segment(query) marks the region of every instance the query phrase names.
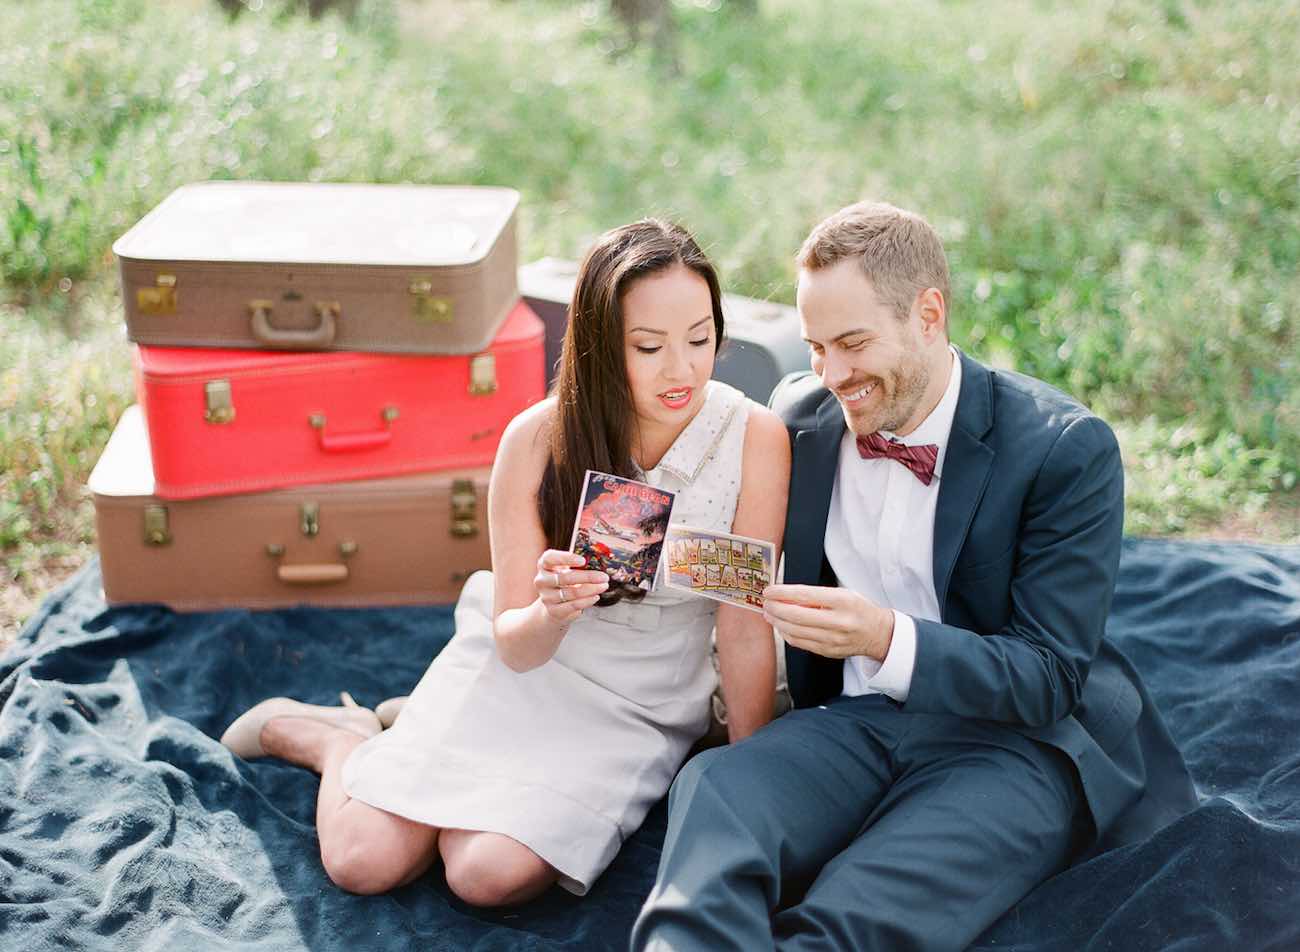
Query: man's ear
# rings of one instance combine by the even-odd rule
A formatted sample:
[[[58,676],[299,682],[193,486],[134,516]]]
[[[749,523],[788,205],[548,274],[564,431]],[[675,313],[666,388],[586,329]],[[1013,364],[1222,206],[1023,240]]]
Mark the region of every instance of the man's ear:
[[[920,318],[922,334],[927,343],[939,337],[946,342],[948,338],[948,332],[945,301],[942,294],[938,289],[931,287],[919,293],[914,306]]]

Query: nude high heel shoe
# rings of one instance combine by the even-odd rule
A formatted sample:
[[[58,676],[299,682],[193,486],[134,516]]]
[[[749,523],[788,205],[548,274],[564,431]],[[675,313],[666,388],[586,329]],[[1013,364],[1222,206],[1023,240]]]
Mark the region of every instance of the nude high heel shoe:
[[[260,739],[261,731],[268,721],[276,717],[301,717],[343,729],[367,738],[379,734],[383,727],[373,711],[359,706],[349,696],[350,706],[334,707],[308,704],[284,697],[270,698],[259,703],[236,719],[221,736],[220,743],[244,759],[253,759],[267,756]]]
[[[400,696],[387,699],[375,707],[375,714],[385,729],[392,726],[403,708],[409,696]]]
[[[374,712],[384,729],[391,727],[400,713],[409,697],[408,695],[389,698],[375,707]],[[341,691],[340,700],[344,707],[360,708],[360,706],[348,691]]]
[[[403,707],[409,696],[400,696],[387,699],[376,706],[374,712],[383,728],[386,729],[392,726]],[[358,708],[362,707],[355,700],[348,691],[340,691],[340,700],[344,707]]]

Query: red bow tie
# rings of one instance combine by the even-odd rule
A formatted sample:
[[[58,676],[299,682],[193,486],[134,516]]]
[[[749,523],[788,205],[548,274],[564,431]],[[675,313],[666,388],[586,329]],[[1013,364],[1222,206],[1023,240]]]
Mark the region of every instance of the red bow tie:
[[[865,437],[859,436],[856,441],[859,453],[863,459],[878,458],[886,458],[896,460],[912,471],[924,485],[929,486],[933,480],[938,451],[938,446],[933,444],[909,445],[882,437],[879,433],[873,433]]]

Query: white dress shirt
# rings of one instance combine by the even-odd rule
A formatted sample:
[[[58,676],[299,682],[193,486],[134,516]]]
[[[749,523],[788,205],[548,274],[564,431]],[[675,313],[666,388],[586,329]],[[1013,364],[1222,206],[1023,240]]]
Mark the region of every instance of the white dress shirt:
[[[939,446],[934,479],[927,487],[903,464],[887,458],[863,459],[858,452],[855,434],[847,428],[841,446],[825,537],[825,555],[841,586],[857,592],[895,613],[892,643],[883,663],[862,655],[845,659],[843,695],[882,693],[902,703],[908,697],[916,657],[916,629],[913,618],[940,621],[940,613],[933,575],[933,540],[936,506],[961,380],[961,363],[954,348],[952,358],[949,383],[939,403],[914,431],[901,439],[882,429],[881,435],[909,445],[934,444]]]

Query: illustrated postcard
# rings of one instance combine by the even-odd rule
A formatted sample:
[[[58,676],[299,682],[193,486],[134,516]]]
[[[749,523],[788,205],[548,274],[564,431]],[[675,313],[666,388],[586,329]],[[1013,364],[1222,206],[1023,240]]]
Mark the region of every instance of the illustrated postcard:
[[[666,554],[665,582],[667,586],[759,612],[763,607],[762,590],[774,581],[775,563],[775,548],[772,543],[746,537],[676,525],[670,525],[665,542]]]
[[[653,588],[674,500],[674,493],[635,480],[587,470],[580,505],[569,550],[587,558],[586,568],[606,572],[610,577],[610,588],[636,589],[645,592]]]

